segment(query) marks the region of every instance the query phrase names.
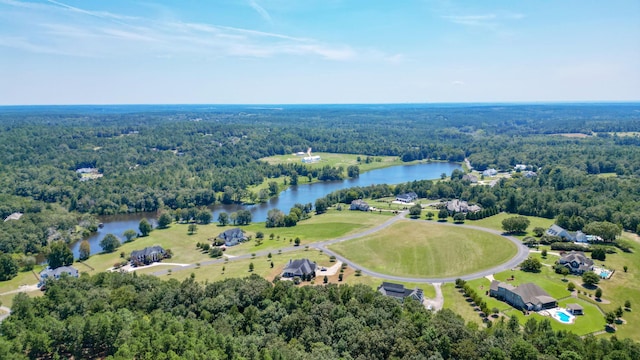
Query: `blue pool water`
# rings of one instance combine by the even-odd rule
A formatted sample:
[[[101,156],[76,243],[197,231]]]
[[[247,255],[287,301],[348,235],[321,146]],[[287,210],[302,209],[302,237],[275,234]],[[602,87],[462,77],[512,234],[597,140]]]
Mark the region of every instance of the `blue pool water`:
[[[571,316],[562,311],[557,311],[557,314],[560,321],[565,323],[569,323]]]
[[[610,273],[606,270],[602,270],[600,273],[600,277],[604,279],[607,279]]]

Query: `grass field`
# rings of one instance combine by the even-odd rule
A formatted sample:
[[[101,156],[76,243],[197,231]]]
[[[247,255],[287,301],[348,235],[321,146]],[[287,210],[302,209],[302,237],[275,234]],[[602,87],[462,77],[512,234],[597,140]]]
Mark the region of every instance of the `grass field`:
[[[479,226],[493,229],[502,231],[502,221],[507,218],[518,216],[521,215],[513,214],[508,214],[503,212],[493,216],[479,220],[469,221],[465,221],[466,224]],[[545,229],[549,228],[554,222],[554,219],[548,219],[539,217],[529,216],[524,216],[530,221],[530,225],[527,229],[527,233],[523,234],[518,234],[514,236],[521,239],[527,236],[534,236],[532,230],[536,227],[541,227]]]
[[[332,245],[331,249],[361,265],[377,272],[402,276],[429,277],[441,277],[462,275],[489,268],[507,261],[516,254],[516,247],[511,242],[493,234],[461,228],[446,227],[427,222],[401,221],[369,237],[357,239]]]
[[[228,253],[234,255],[243,254],[266,250],[282,248],[291,246],[293,241],[298,236],[301,240],[301,248],[312,242],[334,238],[361,231],[386,221],[388,216],[375,213],[331,210],[325,214],[312,216],[310,219],[299,222],[297,226],[285,228],[266,228],[263,222],[240,227],[255,240],[227,249]],[[168,262],[192,264],[210,259],[208,255],[202,253],[196,249],[196,243],[211,243],[208,239],[213,238],[224,231],[235,226],[220,227],[214,224],[204,225],[199,225],[196,233],[188,236],[188,225],[175,223],[166,229],[157,229],[151,232],[149,236],[136,239],[132,242],[121,245],[115,252],[108,254],[101,253],[91,256],[85,263],[94,270],[79,264],[78,269],[92,274],[98,271],[103,271],[124,259],[119,256],[122,251],[127,256],[134,250],[138,250],[148,246],[159,245],[166,249],[170,247],[174,256]],[[261,245],[256,247],[255,234],[261,230],[265,236]],[[269,239],[270,233],[274,233],[274,240]]]
[[[398,156],[377,156],[369,163],[365,163],[366,155],[350,154],[324,153],[312,153],[312,155],[319,155],[322,159],[318,162],[306,165],[312,168],[320,168],[328,165],[332,167],[336,167],[341,166],[345,168],[345,176],[346,174],[346,167],[353,165],[358,165],[361,172],[365,172],[375,169],[398,165],[402,165],[411,164],[402,162]],[[287,155],[278,155],[259,159],[273,165],[292,163],[301,163],[303,157],[292,154]],[[360,157],[362,161],[358,163],[357,158]],[[304,180],[301,176],[302,184]]]

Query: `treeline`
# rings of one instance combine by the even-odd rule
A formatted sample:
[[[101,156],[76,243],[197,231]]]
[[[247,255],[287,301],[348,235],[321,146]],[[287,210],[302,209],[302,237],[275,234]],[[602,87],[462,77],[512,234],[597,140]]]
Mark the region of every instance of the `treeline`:
[[[270,165],[257,160],[266,156],[286,154],[304,150],[311,145],[316,152],[355,153],[371,156],[392,155],[407,161],[425,159],[461,161],[467,156],[476,168],[494,167],[505,170],[520,162],[535,168],[555,164],[592,173],[615,172],[620,175],[639,175],[640,154],[637,137],[609,136],[607,132],[640,131],[640,119],[633,106],[624,104],[608,105],[590,105],[500,106],[384,106],[290,107],[280,111],[234,107],[204,110],[189,107],[69,108],[22,110],[6,111],[0,114],[0,151],[3,155],[0,174],[0,192],[64,205],[68,210],[101,214],[154,211],[166,206],[173,209],[208,206],[218,202],[263,201],[265,195],[246,190],[251,186],[262,183],[264,179],[286,176],[297,181],[298,176],[329,180],[342,179],[344,169],[331,168],[312,169],[302,164]],[[559,132],[588,132],[600,131],[603,135],[586,139],[574,139],[546,135]],[[75,170],[87,167],[96,168],[104,177],[82,182]]]
[[[635,359],[640,357],[640,345],[627,339],[582,337],[566,331],[554,331],[548,319],[538,321],[533,317],[521,325],[517,316],[498,320],[490,328],[482,329],[465,324],[462,318],[447,309],[433,314],[422,305],[409,299],[403,304],[362,285],[294,286],[293,282],[279,281],[272,284],[257,276],[241,279],[232,279],[203,285],[190,278],[180,282],[174,279],[164,281],[154,277],[115,273],[101,273],[92,277],[66,278],[48,283],[45,295],[34,299],[20,293],[14,299],[11,316],[0,324],[0,358],[9,360],[53,358],[160,359],[448,359]]]

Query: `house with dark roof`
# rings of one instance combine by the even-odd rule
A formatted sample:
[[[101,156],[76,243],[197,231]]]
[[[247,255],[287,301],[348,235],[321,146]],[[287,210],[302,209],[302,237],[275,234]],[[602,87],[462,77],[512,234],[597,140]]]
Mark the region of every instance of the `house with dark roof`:
[[[317,266],[316,262],[312,262],[307,258],[303,259],[289,260],[289,261],[283,270],[282,277],[287,278],[292,278],[296,277],[305,278],[311,278],[315,277],[315,273]]]
[[[450,214],[461,213],[473,213],[481,210],[481,207],[478,205],[469,205],[466,201],[462,201],[458,199],[453,199],[455,200],[447,201],[445,204],[446,209],[448,210]]]
[[[584,314],[584,310],[582,306],[578,304],[574,303],[569,303],[571,304],[567,304],[566,308],[568,312],[575,316],[576,315],[582,315]]]
[[[131,264],[138,265],[142,264],[146,265],[150,264],[154,262],[158,262],[165,258],[167,252],[160,246],[156,245],[156,246],[147,247],[141,250],[132,251],[130,257]]]
[[[356,199],[358,200],[353,200],[350,205],[350,210],[354,210],[367,211],[371,208],[370,207],[367,203],[360,199]]]
[[[47,279],[58,279],[65,274],[69,276],[76,277],[76,279],[79,275],[78,270],[71,266],[64,266],[53,269],[48,267],[40,272],[39,276],[41,281],[37,284],[40,288],[44,284]]]
[[[423,290],[418,288],[411,289],[407,289],[401,284],[392,283],[388,282],[383,282],[378,288],[377,290],[384,295],[403,301],[406,298],[412,298],[421,303],[424,299]]]
[[[494,280],[490,286],[490,296],[506,302],[517,309],[538,311],[544,309],[554,308],[557,307],[557,300],[549,295],[547,292],[535,284],[531,283],[522,284],[516,287],[509,284]]]
[[[417,199],[418,197],[418,195],[414,192],[407,192],[409,193],[400,194],[396,196],[396,200],[402,202],[407,203],[412,202],[412,201]]]
[[[562,256],[558,261],[558,263],[566,267],[574,274],[580,275],[585,272],[593,270],[594,263],[592,259],[588,258],[583,252],[577,251],[572,251]]]
[[[234,229],[229,229],[218,235],[217,238],[223,241],[225,246],[234,246],[240,243],[248,240],[247,236],[244,233],[240,228],[232,228]]]

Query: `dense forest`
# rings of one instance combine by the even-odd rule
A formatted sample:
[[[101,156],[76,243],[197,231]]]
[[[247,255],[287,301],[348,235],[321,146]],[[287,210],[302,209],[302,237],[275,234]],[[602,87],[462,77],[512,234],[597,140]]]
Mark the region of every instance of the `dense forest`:
[[[48,283],[45,297],[30,298],[21,293],[15,297],[12,316],[0,324],[0,359],[104,358],[109,359],[365,359],[524,359],[640,359],[640,345],[629,340],[582,337],[563,331],[553,331],[547,318],[539,322],[532,318],[522,323],[515,317],[498,319],[493,326],[483,330],[465,323],[460,317],[448,310],[432,313],[416,302],[408,300],[403,304],[362,285],[295,286],[290,281],[277,281],[273,284],[257,276],[202,285],[191,278],[178,283],[175,279],[164,281],[154,277],[115,273],[102,273],[92,277],[68,278]]]
[[[16,212],[24,213],[24,221],[0,222],[0,252],[30,255],[41,253],[52,239],[74,240],[95,228],[95,215],[151,211],[162,209],[190,209],[214,204],[264,200],[278,192],[254,193],[249,187],[280,176],[296,179],[300,176],[332,181],[346,175],[342,169],[309,167],[303,164],[271,165],[259,160],[266,156],[293,153],[311,147],[318,152],[354,153],[373,156],[392,155],[407,161],[427,159],[462,162],[466,156],[476,169],[494,168],[510,171],[515,164],[525,164],[540,175],[533,179],[515,176],[492,187],[475,187],[462,180],[462,173],[455,173],[450,182],[437,183],[425,182],[394,187],[395,193],[411,190],[426,198],[459,198],[514,213],[552,218],[564,215],[578,225],[591,221],[608,221],[638,232],[640,181],[640,113],[638,104],[579,104],[573,105],[444,106],[416,105],[287,106],[283,108],[258,108],[246,106],[222,106],[211,108],[194,106],[26,107],[3,107],[0,112],[0,218]],[[85,179],[81,169],[94,169],[95,178]],[[560,133],[584,134],[581,138],[553,135]],[[613,177],[593,176],[603,173],[617,174]],[[74,216],[81,229],[72,227]]]
[[[611,133],[640,131],[640,115],[635,104],[594,105],[543,105],[451,107],[421,105],[391,106],[293,106],[282,109],[256,109],[248,107],[226,107],[206,110],[190,107],[143,112],[147,107],[115,107],[107,110],[91,107],[6,109],[0,113],[0,153],[4,154],[0,168],[0,192],[33,199],[47,203],[58,203],[72,211],[109,214],[157,210],[164,207],[181,208],[210,205],[218,201],[238,202],[244,199],[257,199],[258,195],[247,191],[248,186],[262,183],[264,179],[295,174],[323,178],[322,174],[303,165],[269,165],[260,161],[262,157],[305,150],[310,146],[317,152],[349,153],[398,156],[407,161],[422,159],[460,161],[467,157],[479,171],[489,167],[508,170],[516,164],[526,164],[534,168],[559,165],[590,174],[609,172],[627,176],[640,175],[640,136],[619,136]],[[76,169],[95,168],[103,177],[82,183]],[[547,135],[569,132],[597,135],[586,138],[570,138]],[[19,210],[12,203],[0,206],[0,217]],[[335,174],[324,174],[326,179],[335,179]]]

